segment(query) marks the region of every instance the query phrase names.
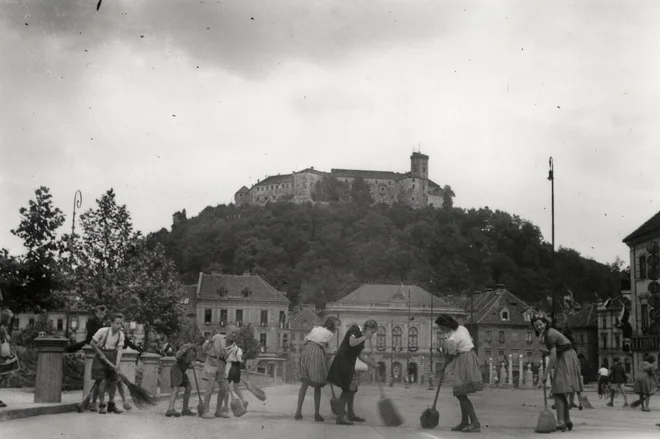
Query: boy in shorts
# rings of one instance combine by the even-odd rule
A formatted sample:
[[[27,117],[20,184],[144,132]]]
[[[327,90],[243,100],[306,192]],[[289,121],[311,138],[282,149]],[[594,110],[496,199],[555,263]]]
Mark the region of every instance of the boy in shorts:
[[[169,407],[166,413],[167,417],[194,416],[197,414],[189,409],[189,401],[192,388],[190,381],[186,372],[190,367],[194,367],[194,362],[197,356],[197,348],[202,346],[205,340],[202,336],[193,343],[187,343],[178,350],[175,355],[176,360],[171,369],[170,378],[172,388],[172,392],[169,403]],[[181,388],[184,388],[183,401],[183,408],[182,412],[175,411],[175,402]]]
[[[228,346],[225,349],[225,356],[227,363],[225,370],[225,375],[229,386],[233,386],[234,391],[242,401],[245,408],[247,408],[248,404],[239,388],[239,385],[241,381],[241,371],[242,357],[243,353],[241,348],[236,345],[234,336],[227,336],[227,342]]]

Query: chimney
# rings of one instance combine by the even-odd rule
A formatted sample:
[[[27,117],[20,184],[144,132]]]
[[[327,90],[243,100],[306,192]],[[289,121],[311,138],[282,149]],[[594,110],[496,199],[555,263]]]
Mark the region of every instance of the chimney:
[[[498,284],[494,287],[497,289],[505,289],[505,285],[503,284]]]
[[[250,276],[250,271],[246,269],[243,273],[243,276]]]

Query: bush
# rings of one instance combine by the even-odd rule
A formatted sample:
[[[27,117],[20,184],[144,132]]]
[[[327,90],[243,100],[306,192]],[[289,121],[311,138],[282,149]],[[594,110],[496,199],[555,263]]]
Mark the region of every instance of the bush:
[[[38,337],[39,332],[44,332],[49,335],[53,335],[55,332],[54,326],[47,313],[44,313],[39,315],[39,316],[35,322],[30,324],[25,328],[18,332],[16,336],[12,337],[12,340],[16,345],[28,347],[32,347],[33,340]]]
[[[7,387],[20,388],[24,387],[31,388],[35,387],[38,356],[37,350],[20,346],[15,349],[18,356],[21,368],[20,370],[9,377]],[[76,354],[66,354],[64,358],[63,371],[63,390],[80,390],[83,388],[85,360]]]

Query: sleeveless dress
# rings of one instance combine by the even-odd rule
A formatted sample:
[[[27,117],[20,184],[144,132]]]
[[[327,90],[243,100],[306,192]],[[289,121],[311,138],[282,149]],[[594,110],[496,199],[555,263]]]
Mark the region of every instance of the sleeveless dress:
[[[584,390],[580,375],[581,371],[580,363],[576,353],[568,339],[557,330],[550,328],[545,335],[545,345],[548,351],[555,347],[557,358],[554,369],[554,378],[552,381],[551,395],[566,394],[585,391]]]
[[[363,350],[365,346],[365,341],[355,346],[351,347],[349,343],[351,335],[357,338],[362,337],[363,334],[358,325],[352,325],[345,335],[342,342],[332,363],[329,371],[327,381],[339,387],[346,392],[353,391],[357,391],[357,387],[354,381],[355,375],[355,369],[357,358]]]

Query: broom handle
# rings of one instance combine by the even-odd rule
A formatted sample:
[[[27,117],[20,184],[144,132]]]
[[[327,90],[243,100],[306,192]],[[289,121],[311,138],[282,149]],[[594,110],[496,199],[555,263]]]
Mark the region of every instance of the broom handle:
[[[200,392],[197,378],[195,368],[195,362],[193,362],[192,368],[195,381],[196,387],[197,392],[199,401],[202,402],[202,400]]]
[[[546,389],[545,380],[543,380],[542,387],[543,385],[544,404],[545,409],[549,408],[548,407],[547,402],[547,393]],[[545,354],[542,358],[542,368],[544,374],[545,372]],[[539,378],[542,379],[542,377]]]
[[[444,371],[443,369],[443,373],[441,376],[440,381],[437,388],[434,401],[432,407],[434,411],[436,408],[437,403],[439,395],[439,393],[444,377]]]
[[[381,398],[386,398],[383,385],[381,381],[379,380],[378,379],[378,383],[380,394],[381,394]],[[373,347],[372,340],[370,337],[369,342],[370,348],[373,355],[374,350]]]

